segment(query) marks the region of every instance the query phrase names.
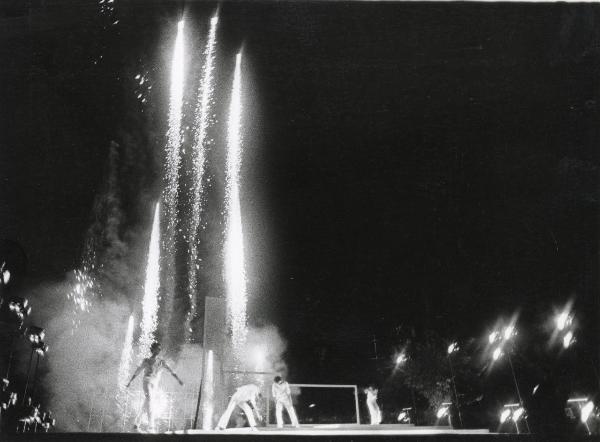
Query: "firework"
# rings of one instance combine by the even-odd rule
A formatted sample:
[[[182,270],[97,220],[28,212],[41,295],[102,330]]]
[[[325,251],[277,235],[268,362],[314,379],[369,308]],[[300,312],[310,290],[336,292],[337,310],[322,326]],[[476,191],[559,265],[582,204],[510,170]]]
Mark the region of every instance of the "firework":
[[[193,179],[191,203],[192,209],[189,232],[189,240],[190,250],[188,268],[190,308],[186,320],[186,334],[192,334],[191,323],[195,315],[197,300],[196,286],[197,280],[196,272],[198,265],[197,261],[198,255],[197,234],[200,223],[200,216],[202,208],[203,189],[202,185],[204,174],[206,151],[209,143],[207,139],[207,130],[211,120],[210,112],[213,101],[213,75],[216,41],[216,32],[218,17],[216,16],[211,19],[208,41],[205,50],[205,61],[199,91],[194,130],[193,157]]]
[[[150,346],[155,338],[155,333],[157,325],[157,316],[159,299],[160,277],[160,210],[160,206],[157,202],[155,210],[150,242],[149,247],[143,303],[143,316],[141,326],[142,331],[139,340],[139,352],[141,358],[149,357],[150,352]]]
[[[239,181],[242,143],[240,131],[242,106],[241,101],[241,53],[237,53],[228,122],[227,159],[226,218],[225,261],[225,275],[228,305],[228,313],[232,334],[232,341],[235,352],[239,352],[244,343],[246,335],[246,304],[247,300],[244,261],[243,236],[241,217]]]

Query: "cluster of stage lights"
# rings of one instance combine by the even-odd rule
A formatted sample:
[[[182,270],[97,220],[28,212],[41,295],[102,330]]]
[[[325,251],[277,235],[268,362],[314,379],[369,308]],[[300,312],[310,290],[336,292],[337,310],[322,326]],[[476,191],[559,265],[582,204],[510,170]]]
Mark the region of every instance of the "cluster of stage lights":
[[[8,304],[8,308],[10,312],[14,315],[18,322],[20,327],[23,322],[31,313],[31,306],[29,306],[28,300],[24,298],[18,297],[14,297],[9,300]]]
[[[501,358],[504,354],[504,347],[511,339],[517,335],[517,332],[514,326],[511,324],[500,330],[495,330],[489,334],[488,339],[490,345],[496,346],[492,352],[492,359],[495,361]]]
[[[38,355],[43,356],[46,354],[49,348],[47,344],[46,345],[44,341],[45,335],[45,331],[43,328],[35,326],[29,326],[25,333],[27,338],[30,342],[32,346],[32,350],[36,352]]]
[[[509,419],[516,423],[526,417],[525,413],[525,409],[518,403],[512,404],[505,404],[503,409],[500,415],[500,423],[502,424],[508,421]]]
[[[574,331],[574,318],[570,311],[568,307],[563,311],[555,317],[556,329],[562,343],[563,348],[567,349],[575,342]]]
[[[594,402],[587,397],[582,397],[580,398],[572,398],[567,401],[568,405],[577,405],[579,409],[579,416],[580,420],[586,427],[589,433],[591,434],[591,431],[588,425],[588,421],[596,414],[594,412],[596,408]]]

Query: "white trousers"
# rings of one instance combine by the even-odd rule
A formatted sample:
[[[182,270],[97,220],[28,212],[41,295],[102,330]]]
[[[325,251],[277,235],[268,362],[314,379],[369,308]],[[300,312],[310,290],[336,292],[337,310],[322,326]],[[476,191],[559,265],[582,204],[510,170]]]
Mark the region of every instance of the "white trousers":
[[[382,419],[381,416],[381,411],[376,401],[369,401],[368,399],[367,404],[370,413],[371,425],[375,425],[380,424]]]
[[[290,418],[291,422],[293,426],[298,427],[299,425],[295,410],[291,401],[284,401],[276,400],[276,414],[277,426],[282,429],[283,425],[283,408],[285,408]]]
[[[238,403],[233,397],[230,401],[226,410],[219,420],[217,427],[222,428],[226,428],[234,409],[238,406],[243,410],[246,416],[251,427],[256,427],[256,422],[254,416],[253,411],[246,401]]]

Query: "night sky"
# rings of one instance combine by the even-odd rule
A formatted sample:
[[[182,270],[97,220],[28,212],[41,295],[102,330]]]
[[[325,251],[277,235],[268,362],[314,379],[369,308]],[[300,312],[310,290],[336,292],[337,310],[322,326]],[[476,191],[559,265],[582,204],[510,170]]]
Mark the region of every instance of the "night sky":
[[[340,378],[338,367],[374,357],[373,336],[379,341],[379,358],[391,357],[395,328],[432,329],[447,339],[483,336],[498,317],[518,312],[525,329],[572,298],[581,322],[580,343],[598,349],[598,174],[600,46],[600,10],[596,5],[324,2],[221,3],[216,72],[224,92],[215,108],[224,122],[235,52],[243,46],[245,88],[243,194],[251,318],[257,323],[274,322],[287,340],[290,373],[296,380],[316,382],[312,365],[324,350],[332,354],[325,377]],[[168,98],[168,67],[177,21],[183,16],[198,54],[215,4],[117,1],[113,15],[99,14],[96,2],[78,2],[78,7],[47,1],[48,7],[35,7],[31,29],[18,5],[1,16],[0,44],[0,236],[19,242],[30,260],[21,290],[42,281],[59,280],[79,263],[85,234],[93,220],[94,198],[103,190],[110,140],[116,141],[125,151],[120,171],[123,213],[121,231],[133,269],[146,246],[153,201],[159,192]],[[135,74],[147,72],[154,88],[143,105],[136,97]],[[222,138],[215,134],[214,158],[219,158]],[[346,377],[364,379],[361,364]],[[215,189],[223,171],[214,165]],[[190,71],[201,67],[196,56]]]

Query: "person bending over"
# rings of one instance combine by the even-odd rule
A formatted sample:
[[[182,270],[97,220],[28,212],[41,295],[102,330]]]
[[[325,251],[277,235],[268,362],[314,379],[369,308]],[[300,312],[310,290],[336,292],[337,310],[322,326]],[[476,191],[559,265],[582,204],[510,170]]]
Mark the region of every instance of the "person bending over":
[[[252,429],[256,431],[256,422],[254,418],[254,412],[258,420],[262,422],[262,417],[257,407],[256,400],[262,396],[259,387],[253,384],[248,384],[246,385],[240,386],[232,396],[226,410],[220,419],[217,425],[217,430],[224,430],[227,426],[232,413],[238,405],[244,412]]]

